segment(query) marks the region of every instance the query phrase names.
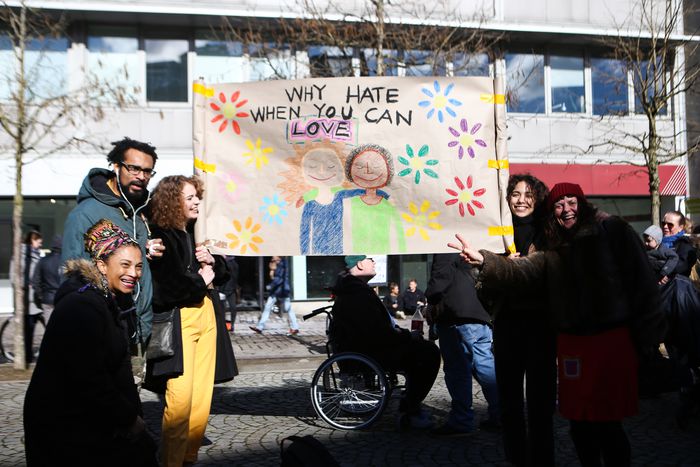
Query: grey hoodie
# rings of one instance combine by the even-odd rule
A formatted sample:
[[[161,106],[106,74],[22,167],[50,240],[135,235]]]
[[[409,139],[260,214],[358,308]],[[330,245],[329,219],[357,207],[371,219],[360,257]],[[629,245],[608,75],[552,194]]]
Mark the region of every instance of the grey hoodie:
[[[122,197],[117,197],[106,184],[109,179],[115,177],[115,173],[107,169],[93,168],[84,179],[77,199],[78,205],[71,211],[66,220],[63,237],[63,246],[61,258],[62,263],[75,258],[90,258],[84,247],[84,235],[90,227],[103,218],[110,220],[132,236],[140,245],[144,259],[136,306],[140,326],[141,342],[145,342],[150,335],[152,316],[152,282],[150,269],[146,256],[146,245],[149,235],[149,231],[145,218],[142,213],[146,205],[136,208],[136,217],[126,200]]]

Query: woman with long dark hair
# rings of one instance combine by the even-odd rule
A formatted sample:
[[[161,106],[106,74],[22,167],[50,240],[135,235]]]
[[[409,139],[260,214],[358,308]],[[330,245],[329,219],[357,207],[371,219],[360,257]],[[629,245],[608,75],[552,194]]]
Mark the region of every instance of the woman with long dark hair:
[[[209,416],[214,383],[230,380],[237,374],[237,370],[230,339],[226,329],[223,308],[212,286],[224,284],[230,277],[223,257],[211,255],[204,246],[196,246],[191,230],[199,215],[199,206],[203,193],[203,185],[197,177],[169,176],[161,180],[154,190],[150,206],[153,236],[162,239],[165,248],[163,256],[150,262],[153,279],[153,316],[174,310],[174,356],[157,359],[148,359],[146,381],[146,387],[165,394],[165,406],[162,424],[161,462],[163,466],[182,466],[183,462],[192,463],[196,461]]]
[[[554,465],[553,416],[555,408],[556,392],[556,338],[547,314],[547,300],[542,294],[522,293],[512,297],[507,297],[495,305],[494,318],[494,350],[496,374],[500,399],[503,444],[507,460],[517,466],[545,467]],[[529,174],[515,174],[510,176],[506,195],[513,221],[516,252],[511,257],[523,257],[545,248],[544,222],[547,214],[546,203],[549,191],[543,182]]]
[[[532,254],[525,258],[510,260],[484,250],[477,251],[458,235],[461,245],[449,244],[460,251],[465,260],[481,267],[481,278],[485,283],[506,293],[520,293],[526,289],[543,292],[548,298],[550,318],[558,332],[559,412],[570,420],[571,434],[579,459],[583,466],[629,466],[632,462],[630,445],[622,424],[623,418],[636,414],[638,407],[637,369],[640,358],[657,348],[665,333],[666,325],[655,280],[638,236],[628,224],[619,218],[601,214],[586,199],[580,186],[572,183],[559,183],[552,188],[548,201],[549,214],[545,227],[548,242],[547,251]]]
[[[138,395],[131,369],[128,337],[123,318],[134,312],[131,295],[141,275],[143,263],[139,244],[112,222],[102,219],[89,229],[85,236],[85,248],[93,260],[77,259],[66,263],[67,280],[60,286],[55,297],[55,308],[42,341],[41,351],[26,394],[24,406],[25,447],[28,466],[63,465],[156,466],[155,444],[146,433]]]

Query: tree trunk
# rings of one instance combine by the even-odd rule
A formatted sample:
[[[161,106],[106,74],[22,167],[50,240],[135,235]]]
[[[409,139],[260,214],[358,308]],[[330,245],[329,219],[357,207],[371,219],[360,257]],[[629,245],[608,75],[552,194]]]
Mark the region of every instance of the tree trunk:
[[[375,11],[377,19],[377,45],[376,43],[377,51],[377,56],[376,58],[377,68],[376,72],[377,76],[384,76],[383,44],[385,37],[384,10],[384,0],[375,0]]]
[[[648,146],[645,156],[649,182],[649,192],[651,196],[651,221],[653,225],[660,225],[660,189],[659,168],[658,151],[660,143],[659,136],[656,131],[656,123],[654,114],[647,114],[649,127]]]

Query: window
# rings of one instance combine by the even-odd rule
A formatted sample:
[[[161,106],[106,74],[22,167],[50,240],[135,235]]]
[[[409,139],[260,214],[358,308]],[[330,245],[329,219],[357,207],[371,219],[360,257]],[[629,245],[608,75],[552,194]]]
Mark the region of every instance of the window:
[[[196,54],[195,65],[195,78],[201,77],[208,83],[237,82],[244,81],[244,68],[243,47],[242,43],[235,41],[226,41],[201,38],[195,40],[195,50]]]
[[[10,99],[12,92],[11,83],[14,81],[12,76],[14,72],[14,55],[12,41],[8,36],[0,35],[0,99],[5,100]]]
[[[545,112],[544,65],[544,55],[538,54],[506,54],[506,69],[507,91],[508,98],[507,107],[510,112],[535,113],[541,113]]]
[[[138,53],[138,41],[136,28],[123,27],[95,26],[88,29],[87,47],[89,51],[87,59],[87,71],[93,75],[95,79],[115,85],[122,86],[127,95],[134,95],[138,89],[144,89],[141,77],[142,63]]]
[[[188,102],[188,80],[187,55],[189,48],[188,41],[184,39],[145,39],[144,44],[146,54],[147,96],[148,101],[171,102]]]
[[[662,69],[661,64],[657,62],[656,64],[650,61],[643,61],[633,67],[633,79],[635,99],[635,103],[634,110],[636,114],[645,114],[640,97],[646,95],[648,103],[655,96],[660,93],[662,96],[665,91],[666,82],[666,70]],[[658,115],[666,115],[668,107],[664,105],[658,109]]]
[[[574,113],[580,113],[585,111],[584,72],[584,62],[582,57],[574,57],[558,56],[550,55],[551,80],[551,92],[552,112],[557,113],[563,112]]]
[[[279,79],[292,79],[294,75],[293,64],[291,58],[291,51],[288,45],[268,44],[249,44],[248,49],[250,57],[250,70],[249,81],[257,81]]]
[[[25,76],[29,83],[28,94],[28,99],[45,99],[63,94],[67,89],[67,59],[68,39],[47,37],[47,38],[27,40],[25,52]]]
[[[470,54],[460,53],[453,56],[453,76],[482,76],[486,77],[490,76],[489,65],[489,58],[487,54]]]
[[[311,46],[308,50],[311,77],[347,77],[354,76],[354,72],[352,64],[353,52],[353,48],[348,48],[342,49],[338,47],[320,46]]]
[[[446,76],[446,70],[445,62],[440,56],[436,56],[433,52],[429,51],[415,50],[409,50],[404,52],[405,76]]]
[[[591,66],[592,96],[593,104],[593,115],[605,115],[612,114],[623,115],[628,113],[628,86],[627,73],[625,65],[621,60],[610,59],[606,58],[591,58]]]
[[[364,49],[362,56],[363,61],[362,74],[364,76],[377,76],[377,64],[376,51],[373,49]],[[398,54],[396,50],[383,50],[383,58],[384,76],[398,76],[398,59],[397,61]]]

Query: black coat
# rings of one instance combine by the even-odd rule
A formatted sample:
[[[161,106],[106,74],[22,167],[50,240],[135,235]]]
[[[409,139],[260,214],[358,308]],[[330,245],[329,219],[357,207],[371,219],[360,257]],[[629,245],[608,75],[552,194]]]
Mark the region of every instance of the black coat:
[[[408,330],[394,326],[387,310],[377,294],[369,287],[365,281],[344,271],[340,276],[333,290],[335,297],[335,302],[332,309],[333,325],[330,331],[336,352],[354,351],[369,355],[385,365],[391,365],[399,347],[411,340],[411,335]]]
[[[145,388],[158,392],[164,392],[167,378],[180,376],[183,372],[182,341],[180,322],[180,307],[193,307],[201,304],[205,296],[209,296],[213,303],[216,317],[217,340],[215,382],[219,383],[231,380],[238,372],[230,338],[225,325],[224,309],[214,289],[208,289],[203,279],[197,272],[201,268],[194,255],[195,246],[192,234],[176,229],[164,229],[154,226],[151,233],[154,238],[161,238],[166,249],[163,256],[151,261],[151,270],[153,278],[153,312],[158,313],[168,311],[176,307],[175,319],[178,324],[174,327],[175,347],[175,355],[162,359],[148,361]],[[230,278],[224,257],[214,256],[215,260],[214,270],[215,274],[214,285],[222,285]]]
[[[461,259],[460,254],[436,254],[433,261],[430,278],[426,292],[428,302],[432,305],[442,304],[442,314],[436,319],[436,323],[447,324],[455,324],[476,323],[489,324],[491,319],[478,298],[475,287],[475,282],[470,272],[472,267]]]
[[[678,261],[674,273],[689,276],[693,267],[697,260],[697,253],[693,244],[690,238],[686,236],[678,238],[672,249],[678,254]]]
[[[115,446],[115,434],[128,430],[142,410],[132,374],[127,334],[120,320],[120,311],[111,295],[99,290],[99,273],[84,259],[70,264],[77,266],[56,293],[55,308],[42,341],[39,357],[26,394],[24,406],[25,445],[29,465],[118,465],[120,452]]]

